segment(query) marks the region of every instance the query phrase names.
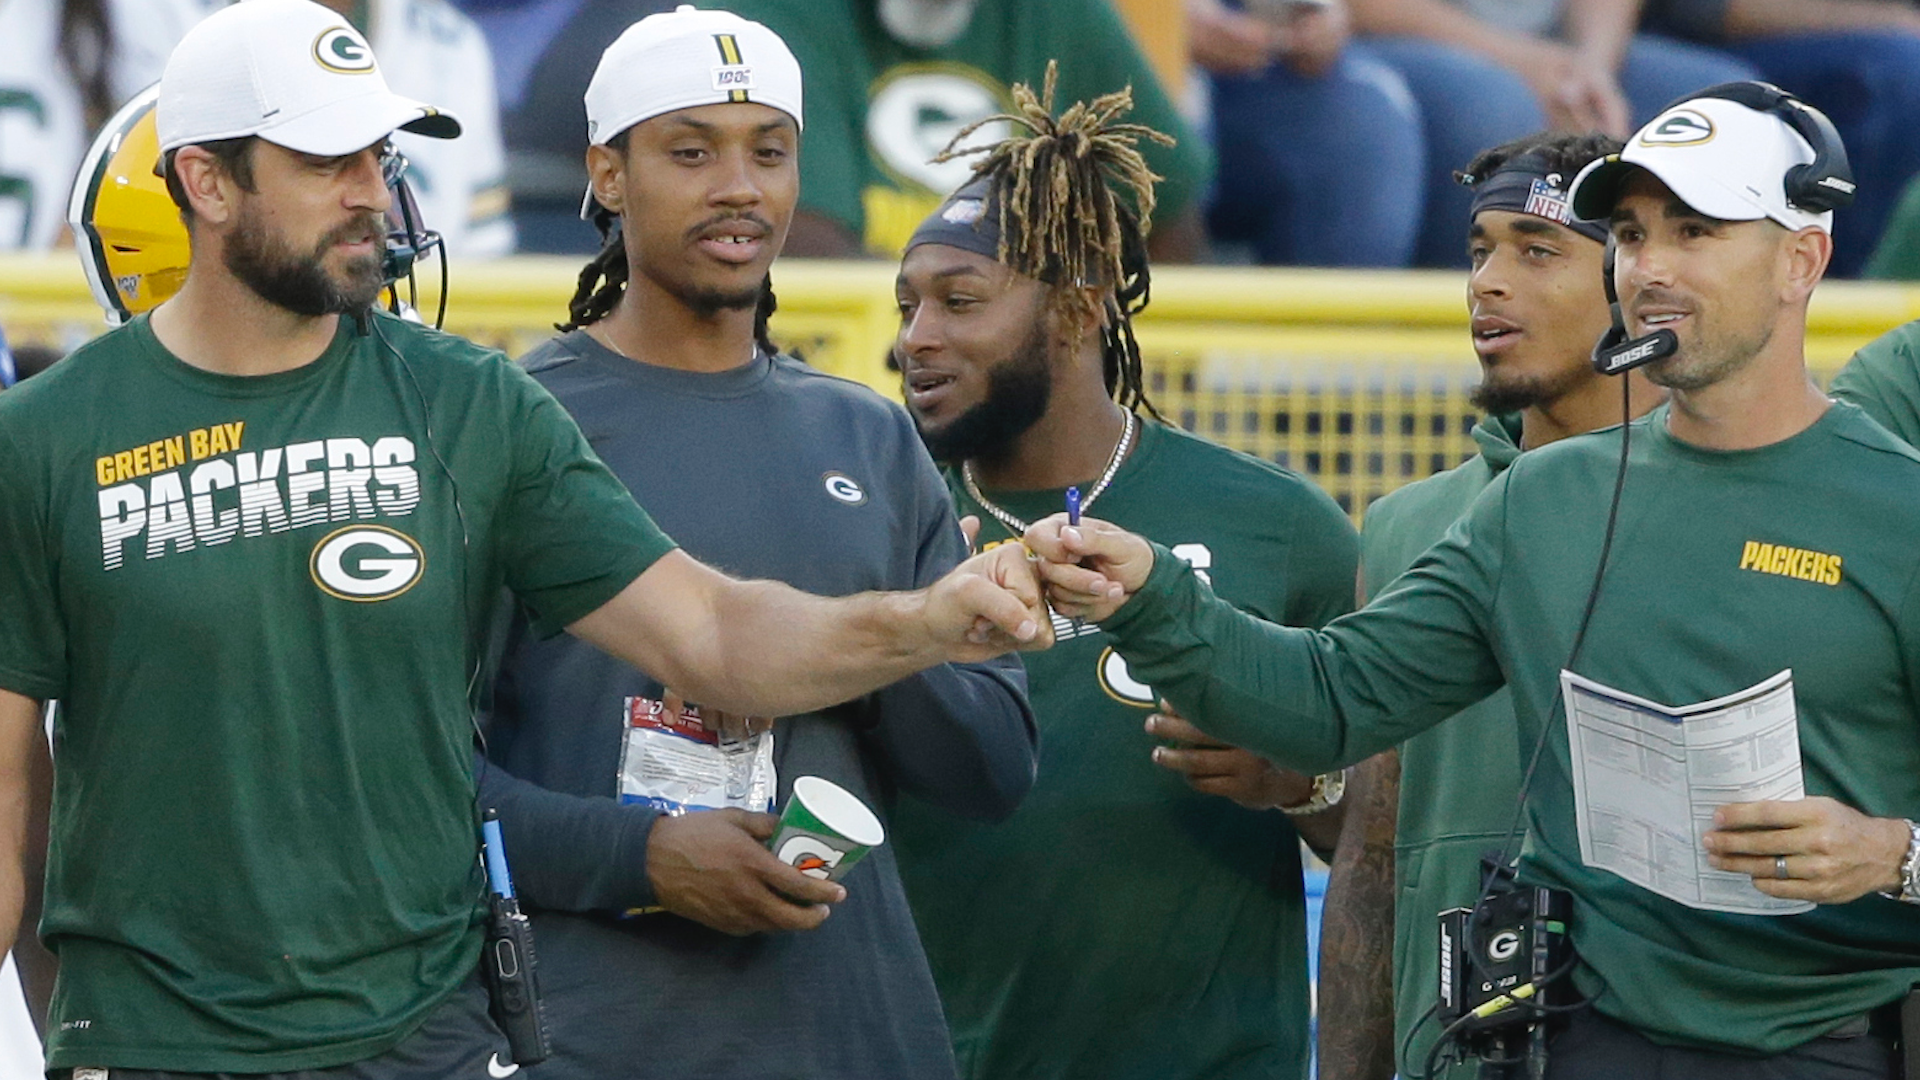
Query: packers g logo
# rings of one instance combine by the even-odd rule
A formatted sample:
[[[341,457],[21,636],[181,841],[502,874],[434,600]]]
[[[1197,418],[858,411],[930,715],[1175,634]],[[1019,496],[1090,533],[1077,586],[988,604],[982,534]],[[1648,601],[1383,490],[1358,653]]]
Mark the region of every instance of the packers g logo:
[[[863,505],[867,500],[867,495],[858,483],[841,472],[829,472],[822,475],[823,485],[830,497],[843,504],[854,506]]]
[[[1158,701],[1152,688],[1134,678],[1124,658],[1109,647],[1103,650],[1097,663],[1097,673],[1100,686],[1109,696],[1126,705],[1152,709]]]
[[[1682,146],[1699,144],[1711,140],[1715,134],[1715,128],[1711,120],[1700,112],[1685,108],[1672,111],[1639,137],[1639,142],[1644,145]]]
[[[865,135],[879,166],[894,178],[939,194],[953,191],[971,178],[974,158],[963,157],[936,164],[932,161],[964,127],[1007,111],[1006,91],[987,73],[958,63],[903,64],[884,73],[871,90]],[[1011,123],[994,120],[971,136],[967,146],[988,146],[1014,133]]]
[[[315,546],[310,561],[310,572],[317,586],[332,597],[353,602],[375,602],[391,599],[405,593],[421,579],[425,564],[424,552],[414,539],[392,529],[369,524],[345,527],[326,536]]]
[[[340,74],[357,74],[373,72],[375,65],[374,57],[368,45],[350,28],[342,26],[327,29],[316,40],[313,47],[313,56],[323,69]]]

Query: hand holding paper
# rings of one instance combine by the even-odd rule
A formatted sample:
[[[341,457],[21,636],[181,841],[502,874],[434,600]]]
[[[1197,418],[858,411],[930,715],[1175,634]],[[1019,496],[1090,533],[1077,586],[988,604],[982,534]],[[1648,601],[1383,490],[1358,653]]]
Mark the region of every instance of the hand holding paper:
[[[1714,828],[1703,838],[1713,868],[1750,875],[1755,888],[1769,896],[1820,903],[1845,903],[1875,891],[1898,890],[1900,883],[1899,868],[1908,848],[1910,833],[1903,821],[1871,817],[1830,798],[1817,796],[1793,801],[1766,801],[1724,805],[1714,815]]]

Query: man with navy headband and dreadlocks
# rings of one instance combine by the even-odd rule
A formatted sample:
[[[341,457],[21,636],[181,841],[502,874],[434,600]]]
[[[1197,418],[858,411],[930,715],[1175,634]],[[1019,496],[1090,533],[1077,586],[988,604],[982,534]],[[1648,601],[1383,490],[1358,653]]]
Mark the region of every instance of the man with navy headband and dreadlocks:
[[[688,709],[651,674],[571,638],[540,639],[522,619],[512,627],[496,692],[485,797],[500,808],[521,897],[532,907],[555,1052],[539,1075],[593,1080],[615,1077],[951,1078],[954,1070],[945,1027],[888,844],[861,860],[840,883],[814,878],[768,851],[774,807],[803,775],[827,778],[879,810],[900,790],[972,818],[1002,818],[1031,786],[1037,741],[1017,659],[940,665],[843,705],[767,723]],[[523,362],[574,416],[602,459],[691,554],[732,571],[828,595],[921,587],[966,558],[967,545],[939,476],[903,410],[860,385],[822,374],[776,351],[767,339],[768,273],[796,207],[802,71],[774,32],[726,12],[685,8],[639,21],[607,50],[585,97],[591,128],[589,211],[607,233],[606,252],[587,269],[566,330]]]
[[[966,1076],[1148,1078],[1306,1076],[1309,999],[1299,835],[1330,845],[1338,814],[1325,812],[1340,781],[1282,772],[1156,711],[1157,697],[1107,647],[1097,628],[1056,620],[1057,647],[1029,659],[1032,702],[1048,746],[1033,793],[1005,823],[979,824],[906,800],[894,819],[902,869]],[[1351,524],[1333,501],[1301,476],[1199,439],[1162,422],[1148,400],[1131,321],[1149,297],[1145,247],[1156,181],[1135,146],[1160,134],[1120,120],[1132,104],[1125,90],[1054,113],[1052,77],[1041,94],[1015,87],[1014,136],[987,149],[976,174],[917,229],[896,282],[902,321],[896,347],[911,410],[963,513],[982,516],[984,545],[1016,543],[1027,522],[1059,509],[1075,487],[1082,506],[1162,540],[1209,577],[1218,593],[1270,619],[1314,627],[1351,608],[1358,544]]]

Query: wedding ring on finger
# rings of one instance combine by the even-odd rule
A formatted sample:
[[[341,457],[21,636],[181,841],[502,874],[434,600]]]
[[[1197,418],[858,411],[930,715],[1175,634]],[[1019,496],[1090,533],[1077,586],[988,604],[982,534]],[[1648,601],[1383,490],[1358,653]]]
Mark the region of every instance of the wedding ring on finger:
[[[1774,875],[1777,880],[1786,880],[1790,877],[1787,864],[1787,857],[1784,855],[1776,855],[1774,858]]]

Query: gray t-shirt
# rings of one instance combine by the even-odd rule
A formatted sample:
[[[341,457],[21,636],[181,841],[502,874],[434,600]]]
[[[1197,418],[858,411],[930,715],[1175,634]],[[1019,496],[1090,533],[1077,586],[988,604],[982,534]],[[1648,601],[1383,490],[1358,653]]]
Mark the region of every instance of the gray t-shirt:
[[[627,697],[658,697],[660,685],[645,674],[565,635],[541,641],[516,619],[495,686],[482,800],[500,810],[516,885],[533,914],[540,977],[556,1055],[538,1071],[544,1079],[952,1077],[948,1032],[888,845],[871,853],[844,879],[850,897],[814,932],[733,938],[664,912],[625,918],[616,913],[653,904],[644,855],[655,811],[616,799]],[[632,362],[577,331],[539,346],[522,363],[572,412],[594,450],[689,554],[737,576],[777,579],[819,595],[920,587],[936,579],[966,554],[946,490],[903,409],[856,384],[822,374],[791,358],[759,355],[742,367],[715,374],[691,373]],[[831,711],[778,720],[774,732],[781,801],[796,776],[817,774],[847,788],[883,814],[899,790],[977,818],[1004,818],[1033,782],[1037,737],[1020,662],[1012,657],[986,664],[940,666]]]

